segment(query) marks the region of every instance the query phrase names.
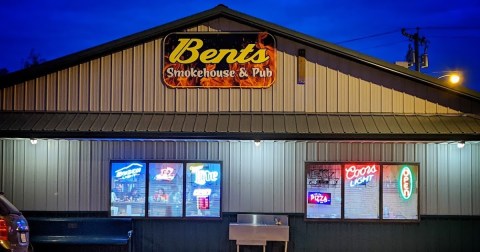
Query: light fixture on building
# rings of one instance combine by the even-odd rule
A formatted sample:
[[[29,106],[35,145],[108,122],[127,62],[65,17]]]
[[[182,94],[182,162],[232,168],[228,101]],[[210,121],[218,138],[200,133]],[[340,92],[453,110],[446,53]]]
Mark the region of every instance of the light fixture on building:
[[[457,147],[461,149],[462,147],[463,149],[465,145],[465,141],[461,141],[457,143]]]
[[[34,138],[31,138],[30,141],[32,145],[36,145],[38,142],[38,140]]]
[[[260,140],[254,140],[255,147],[256,145],[257,147],[260,146],[261,142]]]

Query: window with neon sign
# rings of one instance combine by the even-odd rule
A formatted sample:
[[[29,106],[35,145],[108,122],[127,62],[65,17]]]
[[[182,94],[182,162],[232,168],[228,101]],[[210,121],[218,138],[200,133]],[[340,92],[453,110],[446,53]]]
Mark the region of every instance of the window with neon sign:
[[[414,220],[418,219],[418,165],[385,165],[383,169],[383,219],[392,219],[390,220],[407,219]]]
[[[344,207],[344,213],[345,219],[379,219],[379,202],[380,174],[380,164],[371,163],[367,164],[344,164],[344,178],[345,182],[344,195],[345,200]]]
[[[384,220],[388,221],[403,220],[411,221],[419,220],[419,197],[418,193],[419,183],[418,175],[420,166],[416,163],[359,162],[307,162],[305,173],[305,207],[305,218],[312,220],[340,219],[345,220]]]
[[[149,163],[149,186],[148,209],[148,215],[158,217],[182,217],[183,211],[183,163]]]
[[[111,164],[111,216],[145,216],[145,200],[146,192],[145,194],[146,163],[142,162],[116,162]]]
[[[221,217],[221,197],[222,167],[221,162],[212,161],[128,161],[110,161],[111,191],[110,198],[111,216],[152,217],[168,217],[183,218],[187,217],[216,219]]]
[[[314,219],[318,218],[337,219],[341,219],[341,195],[342,181],[341,179],[342,165],[329,165],[310,163],[312,164],[307,164],[306,175],[307,198],[306,203],[306,217]]]
[[[221,211],[221,203],[220,199],[221,187],[221,168],[220,163],[187,163],[186,168],[186,217],[220,217]]]

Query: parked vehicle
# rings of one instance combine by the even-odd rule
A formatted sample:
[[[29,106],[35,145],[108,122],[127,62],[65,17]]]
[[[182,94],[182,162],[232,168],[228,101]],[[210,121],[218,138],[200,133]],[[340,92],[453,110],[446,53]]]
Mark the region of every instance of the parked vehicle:
[[[29,251],[29,227],[27,221],[20,211],[0,192],[0,252],[25,252]]]

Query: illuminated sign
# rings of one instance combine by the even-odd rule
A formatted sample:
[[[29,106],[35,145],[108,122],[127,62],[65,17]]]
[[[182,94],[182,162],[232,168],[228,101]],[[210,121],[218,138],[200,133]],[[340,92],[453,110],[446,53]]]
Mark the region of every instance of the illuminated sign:
[[[377,171],[377,169],[375,165],[360,167],[362,168],[357,168],[357,166],[353,165],[351,165],[351,166],[345,169],[345,173],[347,180],[351,180],[349,185],[352,187],[359,185],[365,185],[372,180],[374,176]]]
[[[331,203],[331,193],[312,192],[308,192],[308,198],[307,200],[308,204],[321,204],[330,205]]]
[[[205,210],[210,208],[210,202],[209,197],[211,193],[212,190],[210,189],[195,189],[193,193],[193,195],[197,197],[197,208],[201,210]]]
[[[191,167],[190,165],[190,169],[193,174],[195,174],[195,178],[194,182],[199,185],[205,185],[207,181],[208,182],[214,182],[218,180],[218,172],[216,171],[211,171],[203,170],[204,165],[195,165],[197,166],[192,165]]]
[[[221,193],[221,164],[212,162],[203,162],[201,163],[186,163],[186,173],[185,190],[186,194],[185,211],[185,217],[220,217],[221,213],[221,203],[220,199]]]
[[[175,177],[176,173],[174,168],[170,167],[168,167],[160,169],[160,173],[155,176],[155,180],[161,180],[172,181]]]
[[[195,189],[193,193],[194,196],[199,197],[208,197],[210,195],[212,190],[210,189]]]
[[[115,177],[118,179],[127,179],[132,178],[136,176],[140,175],[143,165],[138,163],[132,163],[127,166],[119,169],[115,171]]]
[[[274,81],[276,72],[276,50],[273,36],[265,32],[233,33],[171,33],[164,40],[163,80],[168,87],[198,87],[221,88],[239,87],[262,88],[271,86]]]
[[[405,166],[401,171],[400,174],[398,182],[399,182],[400,193],[403,199],[407,200],[411,197],[413,190],[413,177],[412,172],[409,167]]]

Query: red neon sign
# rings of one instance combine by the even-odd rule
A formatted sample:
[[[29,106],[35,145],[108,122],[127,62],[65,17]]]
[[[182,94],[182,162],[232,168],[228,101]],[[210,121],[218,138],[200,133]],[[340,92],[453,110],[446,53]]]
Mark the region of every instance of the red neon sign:
[[[348,168],[345,169],[345,175],[348,180],[352,180],[350,182],[350,186],[353,187],[359,185],[365,185],[372,180],[374,176],[377,172],[378,171],[376,165],[369,165],[361,166],[357,167],[356,165],[347,165]]]
[[[197,200],[197,208],[200,210],[208,210],[210,208],[210,204],[209,197],[198,197]]]

